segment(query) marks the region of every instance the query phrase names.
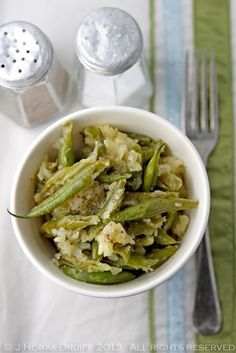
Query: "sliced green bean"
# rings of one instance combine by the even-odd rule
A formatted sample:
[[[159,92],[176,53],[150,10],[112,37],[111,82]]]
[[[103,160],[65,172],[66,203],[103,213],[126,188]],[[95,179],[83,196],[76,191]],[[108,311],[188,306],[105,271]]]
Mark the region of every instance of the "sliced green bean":
[[[104,272],[112,270],[112,267],[108,264],[100,261],[100,259],[96,260],[90,259],[85,257],[83,261],[80,261],[76,258],[71,256],[65,255],[60,259],[59,260],[59,265],[67,265],[76,269],[80,271],[86,271],[90,273],[93,272]]]
[[[142,163],[144,164],[150,160],[155,152],[155,150],[151,147],[141,147]]]
[[[83,149],[84,154],[87,155],[91,152],[94,147],[96,147],[96,143],[99,147],[98,149],[97,147],[97,153],[103,155],[101,154],[105,151],[104,144],[104,138],[100,129],[96,126],[89,126],[85,128],[83,132],[84,136],[84,142],[85,146]]]
[[[175,245],[171,246],[166,246],[165,248],[161,249],[153,249],[150,254],[147,255],[146,258],[154,260],[156,260],[156,262],[154,266],[153,264],[153,268],[155,268],[159,266],[169,259],[178,249],[179,247],[178,245]]]
[[[127,173],[121,174],[117,172],[111,174],[107,174],[103,173],[97,178],[99,182],[104,183],[105,183],[109,184],[122,179],[128,179],[132,177],[132,174]]]
[[[49,198],[44,199],[41,203],[34,207],[32,209],[26,216],[21,216],[15,215],[16,217],[23,218],[35,218],[51,212],[55,208],[59,206],[80,191],[81,191],[87,187],[109,164],[105,159],[104,161],[100,160],[87,167],[83,169],[78,173],[70,180],[63,186],[53,194],[48,197]]]
[[[164,142],[161,140],[156,140],[158,141],[153,141],[149,144],[146,146],[141,146],[142,163],[144,164],[148,162],[153,156],[156,150],[157,152],[162,144],[163,146]]]
[[[168,212],[167,217],[167,219],[163,227],[163,228],[166,232],[170,229],[171,229],[172,226],[174,222],[177,217],[177,212]]]
[[[98,254],[98,244],[96,240],[93,240],[92,242],[92,246],[91,255],[93,260],[98,260],[100,256]]]
[[[177,192],[175,191],[179,191],[182,188],[183,184],[183,183],[182,179],[173,173],[169,172],[171,173],[168,173],[161,175],[159,179],[158,178],[157,186],[163,190],[172,191]]]
[[[149,225],[144,222],[140,221],[140,223],[138,222],[132,222],[129,226],[127,230],[127,233],[132,236],[144,235],[152,235],[155,233],[156,229],[151,225]]]
[[[58,152],[58,169],[59,169],[70,166],[74,164],[74,159],[73,142],[73,138],[72,133],[73,125],[71,121],[68,121],[63,124],[63,135],[61,139],[60,140]]]
[[[135,246],[138,247],[146,247],[150,246],[154,244],[154,236],[148,236],[146,235],[142,237],[138,237],[135,242]]]
[[[98,126],[87,126],[83,131],[83,132],[85,136],[85,143],[89,145],[94,144],[96,140],[102,142],[104,138],[103,137],[102,133]]]
[[[165,246],[167,245],[171,245],[179,243],[178,241],[177,241],[169,235],[168,235],[166,231],[162,229],[159,229],[155,241],[157,244]]]
[[[131,188],[131,189],[135,191],[139,189],[141,187],[142,183],[142,170],[140,171],[134,172],[133,171],[132,176],[131,178],[127,180],[127,186]]]
[[[55,236],[54,231],[54,229],[63,228],[69,230],[81,229],[86,227],[90,225],[96,225],[99,223],[99,219],[96,215],[86,216],[72,215],[68,215],[61,218],[51,220],[43,224],[40,229],[41,233],[45,233],[49,236],[53,237]]]
[[[125,189],[126,179],[122,179],[117,182],[115,182],[110,185],[107,197],[104,203],[101,207],[97,215],[99,217],[103,219],[109,219],[110,215],[119,207],[122,201]]]
[[[57,171],[45,184],[40,192],[35,195],[35,201],[38,203],[42,201],[51,194],[56,191],[62,186],[65,184],[76,175],[83,169],[94,164],[95,160],[88,158],[87,159],[83,159],[73,165],[69,167],[66,167]]]
[[[158,261],[157,259],[148,258],[144,256],[132,253],[130,256],[126,266],[125,267],[129,269],[140,270],[146,271],[150,271],[152,268]]]
[[[126,134],[131,138],[135,140],[137,140],[140,145],[147,145],[151,143],[151,138],[148,137],[148,136],[140,134],[128,132]]]
[[[188,227],[190,221],[188,215],[183,215],[179,214],[172,225],[171,230],[173,233],[173,234],[177,235],[177,237],[181,239],[184,235]]]
[[[188,200],[179,198],[175,198],[169,199],[157,197],[149,200],[143,201],[136,205],[125,208],[127,209],[122,210],[111,216],[111,219],[116,222],[122,222],[135,220],[149,218],[154,217],[159,214],[161,214],[165,212],[169,212],[185,210],[189,210],[197,207],[199,201],[193,200]]]
[[[130,260],[129,259],[131,252],[131,247],[130,245],[126,245],[124,246],[116,244],[114,247],[114,253],[120,255],[122,259],[124,264],[128,264],[126,263]]]
[[[64,265],[62,268],[63,272],[68,276],[80,281],[89,283],[98,284],[107,284],[105,285],[112,284],[121,283],[129,281],[135,278],[136,277],[134,274],[127,271],[123,271],[115,275],[109,272],[97,272],[89,273],[85,271],[80,271],[72,267],[71,267]]]
[[[184,182],[181,188],[178,192],[179,192],[179,196],[182,198],[187,198],[188,196],[188,191],[187,187],[185,183]]]
[[[122,203],[122,206],[131,206],[143,201],[148,200],[159,197],[162,198],[175,198],[179,196],[178,193],[174,192],[166,192],[157,190],[157,191],[147,193],[145,192],[126,192]]]
[[[147,192],[153,189],[154,186],[156,185],[158,176],[158,167],[159,159],[161,154],[164,150],[165,146],[164,142],[162,145],[160,145],[159,149],[155,151],[146,168],[144,173],[143,184],[143,189],[146,193]]]

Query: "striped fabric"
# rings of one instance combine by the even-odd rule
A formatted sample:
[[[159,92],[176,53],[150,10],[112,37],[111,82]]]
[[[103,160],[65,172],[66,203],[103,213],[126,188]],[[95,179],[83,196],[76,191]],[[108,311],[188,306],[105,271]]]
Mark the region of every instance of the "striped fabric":
[[[163,90],[165,94],[161,96],[157,94],[156,112],[170,120],[175,125],[180,128],[182,78],[183,74],[183,59],[188,46],[187,40],[184,34],[184,16],[189,9],[183,13],[182,0],[168,0],[166,1],[155,1],[156,6],[154,12],[158,19],[157,27],[162,28],[162,32],[156,35],[156,41],[161,44],[156,46],[162,51],[161,55],[161,60],[156,59],[156,65],[161,67],[160,75],[161,81],[157,76],[157,90]],[[186,320],[186,309],[192,307],[192,296],[186,296],[187,274],[192,275],[185,267],[177,273],[167,284],[162,286],[164,294],[166,308],[165,313],[165,323],[164,330],[160,331],[161,322],[158,321],[160,316],[156,316],[156,331],[151,327],[150,335],[152,344],[154,339],[160,344],[165,344],[170,348],[172,344],[183,348],[194,341],[191,335],[192,329],[191,320]],[[162,303],[161,296],[162,290],[159,288],[149,295],[151,304],[156,300],[156,306],[159,307],[158,303]],[[192,23],[188,23],[188,28],[191,28]],[[167,330],[163,337],[162,331]],[[191,325],[186,327],[187,322]],[[188,305],[185,304],[188,299]],[[189,264],[190,268],[194,267]],[[163,316],[159,319],[163,320]],[[151,321],[153,316],[150,316]]]
[[[164,116],[180,128],[180,117],[181,87],[183,76],[183,61],[186,50],[193,52],[193,48],[215,50],[217,57],[219,88],[221,129],[220,140],[216,150],[210,159],[208,169],[212,192],[212,209],[210,221],[213,254],[221,301],[224,321],[221,333],[210,337],[195,336],[192,324],[192,316],[195,276],[195,264],[193,259],[165,285],[166,297],[165,303],[166,307],[164,320],[166,331],[164,337],[162,334],[160,321],[164,318],[157,315],[154,321],[150,314],[150,319],[152,323],[150,333],[151,343],[155,337],[157,343],[164,344],[171,352],[171,346],[175,345],[185,352],[191,349],[196,341],[204,351],[212,351],[214,343],[233,345],[229,349],[235,349],[236,340],[235,289],[235,252],[234,205],[234,147],[234,134],[232,78],[231,44],[233,44],[235,61],[234,36],[231,43],[230,22],[230,1],[199,0],[191,1],[171,0],[155,1],[156,8],[155,13],[158,20],[156,35],[157,47],[161,49],[160,60],[156,59],[156,66],[160,66],[156,80],[157,90],[164,88],[165,94],[157,94],[156,112]],[[161,288],[150,294],[152,306],[162,305]],[[232,1],[231,22],[235,34],[235,2]],[[222,345],[217,350],[222,351]],[[152,309],[148,308],[151,314]]]
[[[35,138],[50,122],[28,131],[17,126],[1,115],[0,143],[1,169],[8,172],[1,175],[0,192],[1,198],[0,253],[0,352],[14,351],[23,352],[123,352],[189,352],[193,351],[212,352],[236,351],[236,267],[235,224],[236,218],[235,207],[236,163],[235,143],[236,137],[236,0],[162,0],[68,0],[41,0],[37,2],[30,0],[9,0],[1,6],[1,23],[16,19],[31,21],[43,29],[50,37],[60,58],[72,72],[74,36],[79,22],[88,12],[101,6],[116,6],[128,11],[138,20],[144,36],[144,53],[148,63],[154,90],[149,109],[164,117],[180,128],[181,97],[184,57],[186,51],[205,48],[216,51],[219,87],[220,107],[220,138],[219,143],[209,162],[208,169],[212,194],[210,228],[214,260],[223,316],[223,330],[218,334],[210,337],[196,336],[192,322],[192,314],[195,285],[195,259],[193,258],[172,278],[166,283],[148,292],[133,297],[109,300],[83,297],[60,288],[39,273],[32,266],[21,252],[15,240],[9,218],[5,211],[8,206],[11,183],[9,175],[13,175],[21,156]],[[18,145],[19,135],[21,141]]]

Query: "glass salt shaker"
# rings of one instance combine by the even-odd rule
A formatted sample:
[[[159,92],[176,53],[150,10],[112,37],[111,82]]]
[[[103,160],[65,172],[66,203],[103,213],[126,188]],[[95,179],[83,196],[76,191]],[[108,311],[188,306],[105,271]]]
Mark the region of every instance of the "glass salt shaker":
[[[28,127],[34,124],[45,120],[63,112],[66,106],[70,84],[69,74],[58,61],[54,54],[52,44],[46,35],[36,26],[28,22],[18,21],[14,21],[0,26],[0,108],[1,112],[21,125]]]
[[[90,13],[81,23],[77,33],[75,49],[79,63],[77,84],[78,84],[79,97],[81,105],[87,107],[103,105],[127,105],[137,107],[144,107],[152,93],[152,88],[146,67],[142,56],[143,40],[141,31],[137,23],[131,15],[124,11],[113,7],[102,7]]]

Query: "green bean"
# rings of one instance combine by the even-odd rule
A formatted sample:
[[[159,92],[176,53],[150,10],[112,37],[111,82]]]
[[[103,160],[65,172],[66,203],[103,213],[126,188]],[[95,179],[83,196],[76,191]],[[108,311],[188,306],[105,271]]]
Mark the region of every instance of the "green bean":
[[[73,142],[72,131],[73,125],[71,121],[68,121],[63,124],[63,135],[61,139],[60,140],[58,152],[58,169],[59,169],[70,166],[74,164],[74,159]]]
[[[177,212],[168,212],[167,217],[167,219],[163,227],[163,228],[166,232],[170,229],[171,229],[172,226],[177,216]]]
[[[157,186],[163,190],[172,191],[176,192],[180,190],[182,188],[183,184],[183,183],[182,179],[173,173],[171,172],[159,176],[161,177],[158,179]]]
[[[144,164],[150,160],[155,152],[155,150],[151,147],[141,147],[142,163]]]
[[[111,213],[113,213],[120,205],[122,201],[125,189],[126,179],[122,179],[117,182],[115,182],[110,185],[107,197],[104,203],[101,207],[97,215],[99,217],[103,219],[109,219]]]
[[[183,237],[186,232],[188,226],[190,221],[188,216],[184,214],[183,215],[179,214],[172,225],[171,230],[173,234],[174,234],[180,239]]]
[[[140,202],[143,201],[159,197],[164,198],[175,198],[179,196],[178,193],[174,192],[166,192],[157,190],[157,191],[147,193],[145,192],[126,192],[124,198],[123,203],[122,201],[122,206],[131,206]]]
[[[132,176],[127,182],[128,187],[129,187],[134,191],[138,190],[141,187],[142,183],[142,177],[143,173],[141,169],[140,171],[134,172],[133,172]]]
[[[96,240],[93,240],[92,243],[91,255],[93,260],[95,260],[99,259],[98,250],[98,244]]]
[[[133,171],[132,176],[131,178],[127,180],[127,186],[131,188],[131,189],[135,191],[139,189],[141,187],[142,183],[142,170],[140,171],[134,172]]]
[[[87,126],[83,131],[83,132],[85,136],[85,143],[87,143],[91,144],[92,143],[90,142],[95,143],[95,141],[100,141],[102,142],[104,138],[103,137],[101,130],[96,126]]]
[[[154,236],[148,236],[146,235],[142,237],[138,237],[135,242],[135,245],[137,248],[142,247],[146,247],[150,246],[154,244]]]
[[[106,224],[106,221],[103,221],[103,223],[99,223],[96,225],[92,225],[90,226],[86,229],[87,233],[87,241],[91,241],[95,239],[97,235],[101,232]]]
[[[45,184],[40,192],[36,194],[36,201],[39,202],[43,201],[44,199],[52,193],[51,188],[56,189],[52,191],[55,192],[58,188],[62,186],[66,183],[76,175],[84,168],[85,168],[94,164],[95,160],[88,158],[87,159],[83,159],[73,165],[72,166],[63,168],[57,171]]]
[[[178,249],[179,247],[178,245],[175,245],[171,246],[166,246],[165,248],[161,249],[153,249],[150,254],[146,255],[146,258],[154,260],[156,260],[156,264],[152,267],[154,268],[158,267],[171,257]]]
[[[81,229],[86,227],[90,225],[96,225],[99,223],[99,219],[96,215],[89,216],[69,215],[68,215],[61,218],[51,220],[43,224],[40,229],[41,233],[44,233],[51,237],[54,237],[55,235],[53,231],[55,229],[62,228],[70,230]]]
[[[131,223],[128,228],[127,231],[128,234],[132,236],[136,236],[145,234],[146,235],[152,235],[155,233],[156,229],[156,228],[152,226],[145,223],[146,222],[142,222],[138,223],[139,222],[135,223]]]
[[[149,200],[143,201],[136,205],[132,206],[120,211],[115,214],[111,216],[111,219],[116,222],[122,222],[135,220],[149,218],[154,217],[159,214],[166,212],[170,212],[184,210],[189,210],[197,207],[199,201],[193,200],[189,200],[178,198],[169,199],[157,197]]]
[[[181,188],[178,192],[179,192],[179,196],[182,198],[187,198],[188,196],[188,192],[187,187],[183,181],[183,184]]]
[[[100,261],[100,259],[96,260],[93,260],[85,257],[84,261],[80,261],[76,258],[71,256],[66,255],[62,255],[64,256],[58,260],[59,266],[66,265],[67,265],[76,269],[77,270],[81,271],[94,272],[104,272],[112,270],[112,267],[108,264]]]
[[[14,216],[21,218],[34,218],[39,217],[50,212],[54,209],[62,204],[77,193],[83,190],[108,166],[108,163],[105,159],[104,161],[100,160],[87,167],[83,169],[63,186],[53,194],[31,209],[31,210],[26,216],[22,216],[16,215]],[[15,215],[11,213],[13,216]]]
[[[114,253],[120,255],[122,259],[124,264],[127,264],[128,261],[131,253],[131,246],[129,245],[125,245],[125,246],[117,244],[115,245],[114,246]],[[115,263],[116,265],[116,262]]]
[[[135,140],[137,140],[140,145],[146,145],[150,144],[151,140],[152,139],[148,137],[148,136],[140,134],[128,132],[126,134],[131,138]]]
[[[150,160],[153,156],[156,150],[157,152],[162,144],[163,146],[164,142],[161,140],[156,140],[158,141],[153,141],[149,144],[146,146],[141,146],[142,163],[144,164]]]
[[[91,153],[96,156],[97,159],[100,154],[100,156],[104,156],[105,150],[104,142],[104,138],[101,131],[99,127],[95,126],[90,126],[86,128],[85,128],[83,132],[84,134],[84,142],[83,155],[86,156],[91,156]],[[92,151],[93,147],[94,149],[93,153]]]
[[[155,240],[156,243],[160,245],[166,246],[167,245],[172,245],[178,243],[178,241],[177,241],[169,235],[168,235],[166,231],[162,229],[159,229],[158,232],[157,236]]]
[[[129,269],[139,270],[141,269],[144,271],[150,271],[150,269],[159,261],[156,259],[148,258],[141,255],[135,254],[134,253],[130,255],[130,256],[126,266],[125,267]]]
[[[129,281],[137,277],[133,274],[127,271],[123,271],[115,275],[114,275],[109,272],[97,272],[89,273],[85,271],[80,271],[72,267],[64,265],[62,268],[63,272],[68,276],[80,281],[89,283],[98,284],[107,284],[105,285],[120,283]]]
[[[116,172],[111,174],[106,174],[104,173],[100,174],[98,178],[97,178],[99,182],[109,184],[122,179],[128,179],[132,177],[132,174],[127,173],[121,174]]]
[[[143,190],[146,192],[150,191],[156,184],[158,176],[158,165],[160,156],[163,151],[165,147],[165,146],[164,142],[162,145],[160,145],[159,149],[155,151],[146,168],[144,173],[143,184]]]
[[[154,186],[156,181],[157,181],[158,172],[157,165],[159,157],[159,155],[158,151],[155,151],[146,168],[144,173],[143,186],[143,191],[146,192],[150,191],[153,187]]]

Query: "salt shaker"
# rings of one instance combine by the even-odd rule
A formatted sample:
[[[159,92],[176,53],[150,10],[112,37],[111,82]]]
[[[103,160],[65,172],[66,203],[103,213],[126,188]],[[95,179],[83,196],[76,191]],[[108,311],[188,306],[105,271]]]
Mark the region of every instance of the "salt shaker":
[[[81,105],[87,107],[101,105],[128,105],[136,107],[144,107],[149,98],[152,93],[151,83],[142,56],[143,40],[141,31],[137,23],[131,15],[120,9],[112,7],[102,7],[90,13],[81,23],[77,32],[75,48],[76,54],[79,64],[77,81],[80,101]]]
[[[20,124],[27,127],[52,117],[57,114],[62,113],[66,105],[67,96],[70,81],[68,72],[62,66],[58,61],[54,54],[52,44],[46,35],[36,26],[30,23],[21,21],[14,21],[0,26],[0,111]]]

